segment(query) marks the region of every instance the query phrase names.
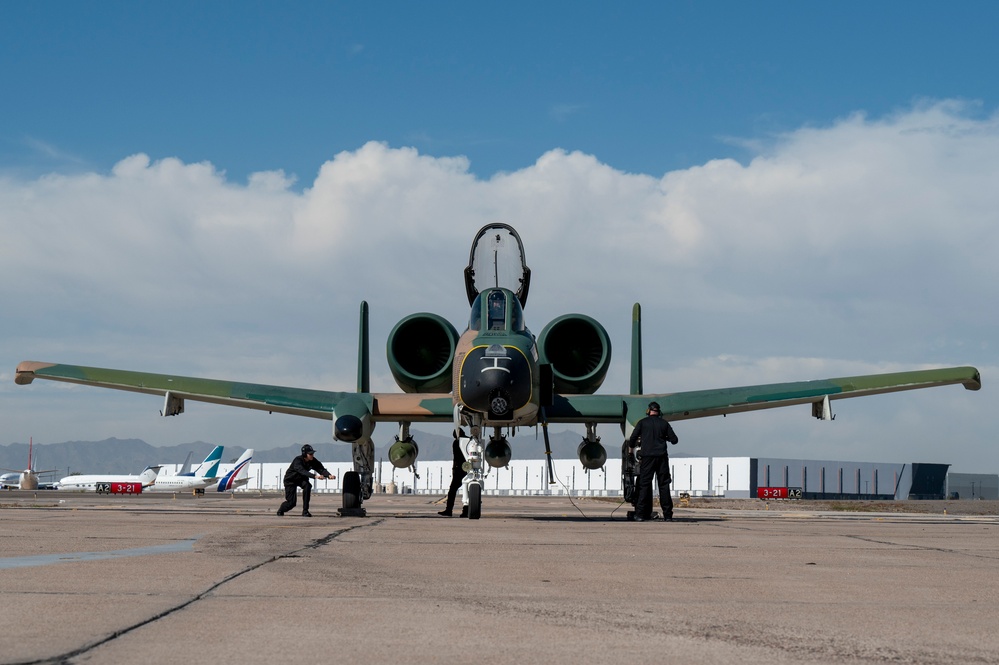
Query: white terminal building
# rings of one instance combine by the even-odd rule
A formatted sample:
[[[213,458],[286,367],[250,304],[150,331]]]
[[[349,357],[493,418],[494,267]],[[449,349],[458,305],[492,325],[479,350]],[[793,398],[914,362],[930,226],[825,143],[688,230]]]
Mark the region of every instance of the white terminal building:
[[[889,500],[958,498],[963,499],[999,499],[999,474],[950,474],[948,464],[854,462],[744,457],[671,457],[672,495],[676,497],[683,493],[696,497],[758,498],[761,488],[788,488],[800,490],[802,498],[821,499],[866,499]],[[483,495],[555,495],[620,497],[622,493],[621,462],[610,458],[602,469],[586,471],[576,459],[553,460],[554,484],[550,484],[545,459],[511,460],[508,467],[488,470],[483,489]],[[448,461],[418,461],[415,468],[398,469],[386,461],[377,462],[375,469],[375,490],[389,493],[444,494],[451,483],[452,462]],[[289,463],[250,463],[248,483],[237,492],[283,490],[283,477]],[[324,463],[337,479],[314,481],[314,492],[340,493],[343,474],[354,469],[352,463]],[[174,474],[180,465],[165,465],[162,474]],[[224,475],[233,465],[221,464],[219,474]]]

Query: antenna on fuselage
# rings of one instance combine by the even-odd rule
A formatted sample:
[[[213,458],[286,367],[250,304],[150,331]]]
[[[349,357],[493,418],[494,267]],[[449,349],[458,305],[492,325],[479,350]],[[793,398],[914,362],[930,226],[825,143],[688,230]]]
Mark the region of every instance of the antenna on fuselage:
[[[369,351],[368,316],[368,305],[366,301],[362,301],[360,305],[359,341],[358,354],[357,392],[361,393],[366,393],[370,392],[370,374]]]
[[[632,322],[631,355],[631,377],[630,394],[635,395],[643,395],[642,356],[641,317],[641,307],[639,303],[635,303],[633,307]]]

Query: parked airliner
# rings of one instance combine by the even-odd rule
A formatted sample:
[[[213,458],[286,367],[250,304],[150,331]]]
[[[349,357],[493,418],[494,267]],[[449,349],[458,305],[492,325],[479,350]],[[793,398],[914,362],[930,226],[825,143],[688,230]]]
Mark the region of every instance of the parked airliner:
[[[153,484],[144,490],[148,492],[175,492],[203,490],[216,482],[223,446],[216,446],[195,471],[190,475],[176,475],[168,476],[158,475]]]

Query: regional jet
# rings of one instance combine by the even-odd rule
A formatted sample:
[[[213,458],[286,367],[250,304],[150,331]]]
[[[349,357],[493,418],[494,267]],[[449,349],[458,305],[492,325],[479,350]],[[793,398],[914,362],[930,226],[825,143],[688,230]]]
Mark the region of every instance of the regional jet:
[[[146,488],[146,492],[167,492],[192,491],[197,494],[203,493],[204,489],[214,484],[217,480],[218,470],[224,446],[216,446],[194,472],[189,475],[179,473],[172,476],[157,475],[154,483]]]
[[[344,474],[341,515],[364,515],[363,501],[371,496],[375,461],[372,434],[377,422],[395,422],[399,428],[387,456],[398,469],[414,465],[419,451],[409,429],[413,422],[438,422],[466,428],[466,501],[468,518],[480,518],[482,488],[490,467],[504,467],[514,454],[508,440],[522,427],[541,427],[548,452],[548,425],[554,423],[584,424],[586,433],[577,450],[581,464],[588,469],[602,468],[608,454],[595,431],[600,424],[620,427],[625,498],[634,501],[634,463],[623,443],[652,400],[660,404],[662,417],[674,421],[796,405],[810,406],[814,418],[832,419],[831,400],[955,384],[977,391],[982,384],[978,369],[968,366],[673,393],[644,393],[641,360],[641,307],[636,302],[632,311],[630,393],[597,395],[611,363],[611,342],[602,324],[583,314],[564,314],[550,321],[536,337],[527,327],[524,315],[531,280],[520,235],[507,223],[485,225],[474,238],[463,278],[470,312],[463,334],[438,314],[416,313],[403,318],[387,336],[387,359],[392,374],[402,393],[371,393],[369,381],[368,304],[361,301],[356,392],[337,392],[30,361],[19,363],[14,382],[23,385],[45,379],[158,395],[164,398],[162,416],[183,414],[186,400],[191,400],[331,420],[334,440],[352,444],[354,470]]]

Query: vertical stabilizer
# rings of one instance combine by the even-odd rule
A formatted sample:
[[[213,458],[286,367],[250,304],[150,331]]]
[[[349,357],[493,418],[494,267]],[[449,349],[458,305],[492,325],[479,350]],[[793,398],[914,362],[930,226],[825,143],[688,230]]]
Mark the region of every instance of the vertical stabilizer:
[[[209,454],[195,472],[194,475],[203,478],[213,478],[217,477],[219,467],[223,452],[223,446],[216,446]]]
[[[251,447],[245,451],[237,460],[234,468],[221,479],[217,485],[217,492],[223,492],[232,491],[247,484],[249,477],[249,467],[254,451]]]
[[[194,451],[189,451],[186,458],[184,462],[181,466],[176,475],[181,476],[192,474],[191,469],[191,459]]]
[[[632,324],[631,351],[631,379],[630,394],[635,395],[643,395],[642,358],[641,319],[641,307],[639,303],[635,303],[633,307]]]
[[[358,359],[357,392],[366,393],[370,392],[369,338],[368,329],[368,305],[366,301],[362,301],[360,307]]]
[[[155,466],[149,466],[140,474],[138,479],[141,483],[142,487],[147,487],[154,483],[161,466],[157,465]]]

